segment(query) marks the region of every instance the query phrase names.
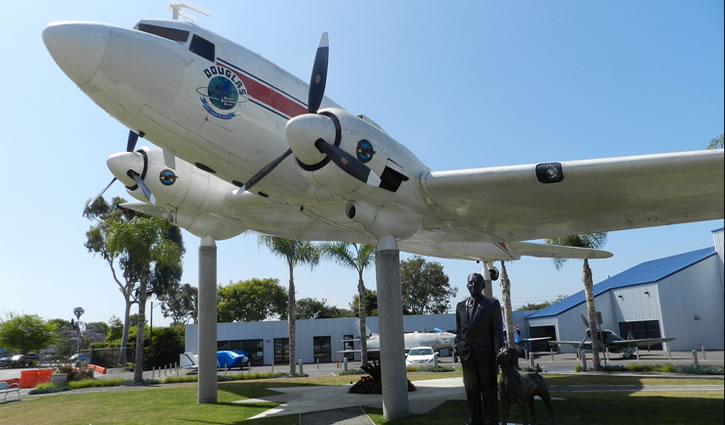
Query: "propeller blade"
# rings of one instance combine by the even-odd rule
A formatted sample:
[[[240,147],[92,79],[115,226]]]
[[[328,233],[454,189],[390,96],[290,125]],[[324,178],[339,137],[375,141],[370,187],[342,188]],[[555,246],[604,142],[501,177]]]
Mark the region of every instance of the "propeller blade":
[[[272,161],[264,167],[249,179],[243,187],[240,193],[244,191],[248,191],[260,181],[282,162],[284,159],[292,153],[292,150],[288,148],[289,149],[280,156]]]
[[[126,151],[129,152],[133,152],[135,149],[136,144],[138,140],[139,136],[138,134],[130,130],[129,132]]]
[[[117,180],[115,176],[97,195],[88,202],[87,207],[88,208],[90,208],[105,192],[116,180]]]
[[[308,99],[308,113],[316,113],[319,108],[323,98],[325,89],[329,55],[329,44],[327,32],[324,32],[321,37],[319,45],[317,50],[312,72],[309,86]]]
[[[580,316],[583,322],[588,329],[590,327],[589,324],[588,320],[586,318],[582,313]]]
[[[155,205],[156,200],[153,194],[140,177],[135,171],[129,170],[127,174],[135,181],[148,201]]]
[[[336,146],[330,144],[322,139],[318,139],[315,143],[315,145],[319,151],[327,155],[336,165],[353,177],[371,186],[378,187],[381,182],[380,178],[368,167],[352,155]]]

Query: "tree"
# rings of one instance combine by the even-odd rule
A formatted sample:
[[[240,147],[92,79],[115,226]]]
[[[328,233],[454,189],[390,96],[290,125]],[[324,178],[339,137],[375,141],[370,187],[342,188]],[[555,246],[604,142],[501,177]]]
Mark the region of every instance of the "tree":
[[[197,323],[198,311],[198,288],[186,283],[182,285],[174,285],[164,294],[160,296],[162,314],[166,317],[171,317],[174,323],[187,324],[190,319],[193,323]]]
[[[528,303],[524,305],[517,308],[516,311],[533,311],[540,310],[551,305],[556,303],[566,298],[566,295],[558,295],[556,299],[539,303]]]
[[[12,350],[25,354],[32,351],[37,351],[46,347],[55,341],[55,324],[44,322],[38,315],[22,315],[15,316],[0,324],[0,346]]]
[[[443,266],[437,262],[428,262],[418,255],[400,263],[403,306],[405,314],[423,314],[427,313],[436,314],[444,313],[450,308],[449,299],[455,297],[458,289],[450,286],[448,277],[443,271]]]
[[[317,248],[308,241],[295,241],[267,235],[260,235],[258,242],[268,247],[272,253],[285,259],[289,268],[288,311],[289,369],[290,375],[295,375],[296,333],[296,311],[294,277],[294,267],[299,264],[309,264],[312,268],[319,263],[319,252]]]
[[[148,361],[149,366],[156,367],[163,367],[163,366],[176,363],[179,359],[179,353],[185,352],[184,341],[185,337],[184,332],[184,327],[180,324],[173,324],[169,327],[165,328],[155,328],[151,339],[151,343],[145,349],[145,357]]]
[[[350,307],[354,310],[357,306],[359,320],[361,343],[361,361],[363,365],[367,364],[366,323],[365,287],[363,277],[363,273],[366,268],[375,262],[375,248],[369,245],[361,245],[345,242],[333,242],[322,244],[320,248],[323,256],[332,260],[344,267],[354,269],[358,274],[358,305]]]
[[[180,263],[182,253],[180,247],[174,242],[166,238],[168,222],[158,218],[134,217],[128,220],[113,216],[103,222],[102,227],[103,231],[107,236],[107,250],[111,255],[120,257],[124,277],[127,282],[132,282],[136,291],[139,308],[139,325],[145,323],[145,313],[147,297],[155,291],[152,280],[156,274],[155,270],[157,266],[172,268]],[[137,333],[134,380],[137,384],[143,381],[144,327],[140,325]]]
[[[282,316],[286,314],[287,306],[287,298],[285,294],[285,288],[280,285],[278,279],[269,278],[263,279],[253,278],[248,280],[235,282],[223,287],[219,286],[217,292],[217,322],[242,322],[261,321],[276,315]]]
[[[502,293],[503,311],[507,342],[508,347],[515,349],[516,344],[514,334],[515,332],[513,316],[512,312],[510,282],[504,260],[500,262],[501,268],[500,284]]]
[[[377,301],[377,291],[365,288],[364,302],[365,314],[369,317],[373,316],[377,316],[377,310],[378,306]],[[349,305],[351,310],[359,314],[359,309],[360,299],[359,294],[355,294],[352,299]]]
[[[80,318],[85,312],[84,308],[80,307],[76,307],[73,309],[73,313],[76,318],[76,319],[79,323],[80,319]]]
[[[345,317],[351,317],[352,311],[335,307],[328,304],[326,299],[319,300],[315,298],[303,298],[296,301],[297,305],[297,319],[305,320],[306,319],[319,319]]]
[[[127,202],[121,197],[113,197],[111,204],[107,203],[104,198],[100,197],[91,205],[85,208],[83,216],[95,222],[87,232],[85,247],[95,255],[98,254],[108,264],[114,280],[123,296],[125,304],[122,336],[121,337],[121,353],[120,362],[125,365],[127,361],[128,336],[130,324],[130,314],[131,306],[137,302],[135,295],[135,286],[136,282],[127,278],[122,282],[116,270],[116,263],[122,261],[118,253],[110,252],[108,248],[108,235],[104,223],[114,217],[127,221],[136,216],[135,212],[121,208],[121,204]],[[124,268],[124,263],[120,263],[119,267]]]
[[[723,133],[720,133],[722,134],[712,139],[709,144],[707,148],[708,149],[712,150],[713,149],[723,149],[724,145],[724,142]]]
[[[587,259],[585,258],[583,264],[583,279],[589,327],[589,334],[592,341],[593,361],[593,366],[594,370],[601,370],[599,354],[602,349],[600,340],[597,331],[596,312],[593,294],[593,286],[592,273]],[[546,243],[556,245],[594,249],[601,249],[606,243],[607,237],[607,233],[588,233],[590,234],[575,235],[564,237],[551,238],[546,240]],[[555,269],[560,270],[567,259],[563,258],[553,258]]]
[[[119,318],[114,315],[108,320],[108,330],[106,336],[106,342],[120,342],[124,333],[124,325]]]

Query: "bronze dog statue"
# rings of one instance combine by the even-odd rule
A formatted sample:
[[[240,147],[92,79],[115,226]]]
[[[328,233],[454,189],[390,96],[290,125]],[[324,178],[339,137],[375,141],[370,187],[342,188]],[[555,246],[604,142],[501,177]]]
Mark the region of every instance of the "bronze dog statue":
[[[501,377],[499,383],[499,396],[501,400],[501,407],[500,414],[502,423],[508,423],[509,409],[512,402],[520,405],[522,421],[524,425],[536,424],[534,401],[534,396],[538,395],[544,401],[551,418],[551,425],[555,423],[550,394],[545,380],[537,373],[531,373],[521,376],[515,367],[517,355],[516,351],[509,347],[502,347],[497,356],[497,362],[501,368]]]

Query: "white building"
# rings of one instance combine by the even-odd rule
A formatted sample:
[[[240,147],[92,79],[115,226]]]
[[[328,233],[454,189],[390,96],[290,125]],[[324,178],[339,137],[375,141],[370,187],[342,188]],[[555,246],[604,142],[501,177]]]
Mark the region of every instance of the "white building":
[[[713,231],[714,246],[640,264],[595,285],[594,290],[596,309],[602,313],[603,329],[610,329],[626,338],[631,329],[634,338],[657,337],[674,337],[678,339],[667,344],[670,350],[684,350],[699,349],[701,343],[708,349],[724,349],[723,228]],[[217,324],[217,349],[242,349],[251,354],[252,365],[288,364],[288,330],[286,321],[263,321],[259,322]],[[353,346],[353,342],[344,343],[344,339],[360,339],[358,318],[338,318],[334,319],[298,320],[296,328],[297,358],[306,362],[333,362],[342,357],[338,352]],[[514,322],[523,337],[549,336],[561,340],[581,340],[587,330],[579,315],[587,315],[583,291],[537,312],[514,312]],[[430,331],[435,328],[455,332],[455,314],[404,316],[404,332]],[[186,351],[198,352],[198,325],[187,325],[185,335]],[[379,333],[378,317],[368,317],[367,324],[369,331]],[[544,341],[534,347],[534,351],[548,350],[548,343]],[[575,349],[562,346],[562,352]],[[354,343],[354,349],[359,347],[359,343]]]
[[[593,290],[596,308],[602,315],[602,329],[609,329],[626,338],[629,332],[636,338],[673,337],[677,339],[666,344],[670,350],[684,350],[699,349],[701,344],[707,349],[723,349],[724,316],[723,259],[723,228],[713,231],[714,247],[707,248],[642,263],[595,285]],[[530,336],[550,336],[559,340],[581,340],[586,332],[585,324],[579,316],[587,314],[583,290],[555,304],[526,316]],[[561,351],[574,351],[574,347],[561,347]]]

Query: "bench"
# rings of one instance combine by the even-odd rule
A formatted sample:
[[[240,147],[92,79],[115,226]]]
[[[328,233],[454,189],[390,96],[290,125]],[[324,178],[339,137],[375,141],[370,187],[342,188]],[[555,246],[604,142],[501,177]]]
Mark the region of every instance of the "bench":
[[[11,384],[9,384],[6,382],[0,382],[0,394],[4,394],[4,402],[7,398],[7,395],[12,392],[16,392],[19,400],[20,398],[19,385],[15,383]]]

